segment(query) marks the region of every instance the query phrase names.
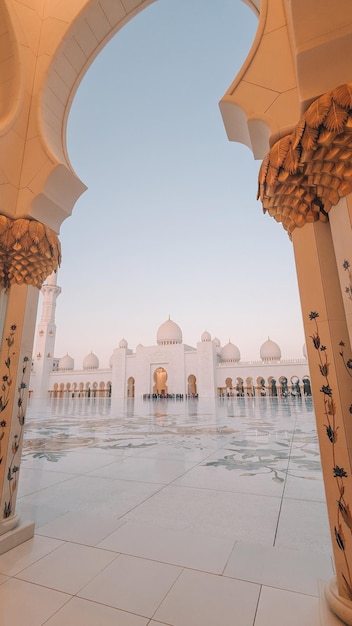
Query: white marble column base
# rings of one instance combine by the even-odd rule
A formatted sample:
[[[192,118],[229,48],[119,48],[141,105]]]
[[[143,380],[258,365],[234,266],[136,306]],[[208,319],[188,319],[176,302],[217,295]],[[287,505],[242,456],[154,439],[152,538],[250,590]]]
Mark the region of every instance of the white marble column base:
[[[352,626],[352,602],[342,597],[338,593],[337,585],[335,577],[330,581],[329,581],[325,587],[325,596],[328,604],[332,612],[337,615],[340,620],[345,624],[349,626]]]
[[[35,525],[34,522],[25,522],[19,524],[14,528],[0,535],[0,555],[6,552],[32,538],[33,538]]]

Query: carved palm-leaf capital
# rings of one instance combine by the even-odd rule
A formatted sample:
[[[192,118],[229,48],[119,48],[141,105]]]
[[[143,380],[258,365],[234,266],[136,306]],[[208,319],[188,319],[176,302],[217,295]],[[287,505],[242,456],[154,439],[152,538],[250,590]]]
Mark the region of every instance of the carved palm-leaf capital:
[[[298,123],[294,131],[277,141],[266,156],[261,166],[258,179],[258,197],[262,203],[264,212],[268,211],[288,232],[290,236],[296,227],[302,227],[307,223],[318,220],[327,221],[330,208],[339,202],[340,198],[352,192],[352,83],[346,83],[321,96],[311,104]]]
[[[44,281],[52,272],[57,270],[61,261],[61,247],[58,237],[54,231],[38,221],[29,219],[21,219],[13,220],[0,214],[0,283],[2,287],[8,288],[13,284],[24,284],[31,285],[41,288]]]

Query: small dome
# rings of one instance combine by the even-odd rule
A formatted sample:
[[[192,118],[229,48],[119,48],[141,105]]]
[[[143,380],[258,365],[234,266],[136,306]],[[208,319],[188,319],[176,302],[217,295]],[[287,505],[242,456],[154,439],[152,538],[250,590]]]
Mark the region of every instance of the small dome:
[[[125,350],[128,346],[128,343],[123,337],[119,343],[119,348],[125,348]]]
[[[157,332],[157,344],[159,345],[182,344],[182,332],[179,326],[169,318],[169,319],[162,324],[159,328]]]
[[[279,346],[269,338],[261,347],[260,350],[260,357],[262,361],[267,362],[276,362],[280,361],[281,357],[281,350]]]
[[[230,340],[223,348],[221,352],[221,360],[224,362],[239,362],[241,357],[240,356],[240,352],[237,346],[233,344],[232,344]]]
[[[204,342],[210,342],[211,340],[211,336],[209,332],[207,331],[205,331],[201,336],[201,341]]]
[[[85,370],[98,369],[99,367],[99,360],[97,356],[92,352],[86,356],[83,361],[83,369]]]
[[[74,368],[74,359],[67,353],[64,357],[60,358],[58,366],[58,369],[62,371],[63,370],[73,370]]]
[[[219,339],[216,337],[214,337],[213,341],[216,347],[219,348],[220,348],[221,344]]]
[[[303,350],[302,348],[304,358],[307,360],[307,355],[306,344],[304,344],[303,346]]]

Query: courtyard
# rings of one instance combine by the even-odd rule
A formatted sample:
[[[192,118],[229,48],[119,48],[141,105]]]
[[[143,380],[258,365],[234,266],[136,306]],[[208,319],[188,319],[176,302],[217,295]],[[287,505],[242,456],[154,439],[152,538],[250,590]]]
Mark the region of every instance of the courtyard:
[[[0,556],[0,622],[2,626],[148,626],[336,626],[343,623],[328,610],[323,599],[323,586],[333,575],[331,548],[312,397],[126,400],[66,398],[43,401],[31,400],[28,407],[17,506],[21,519],[35,521],[35,538]]]

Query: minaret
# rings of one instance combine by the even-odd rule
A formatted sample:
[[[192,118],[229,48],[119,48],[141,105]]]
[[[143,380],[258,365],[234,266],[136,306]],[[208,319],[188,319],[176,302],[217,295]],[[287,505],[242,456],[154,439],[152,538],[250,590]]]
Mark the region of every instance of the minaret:
[[[33,397],[38,398],[47,398],[48,396],[50,374],[52,370],[54,353],[56,332],[55,317],[56,301],[61,292],[61,288],[57,284],[57,273],[53,272],[42,286],[41,291],[43,295],[41,319],[38,326],[33,361],[33,370],[31,378],[30,387]]]

